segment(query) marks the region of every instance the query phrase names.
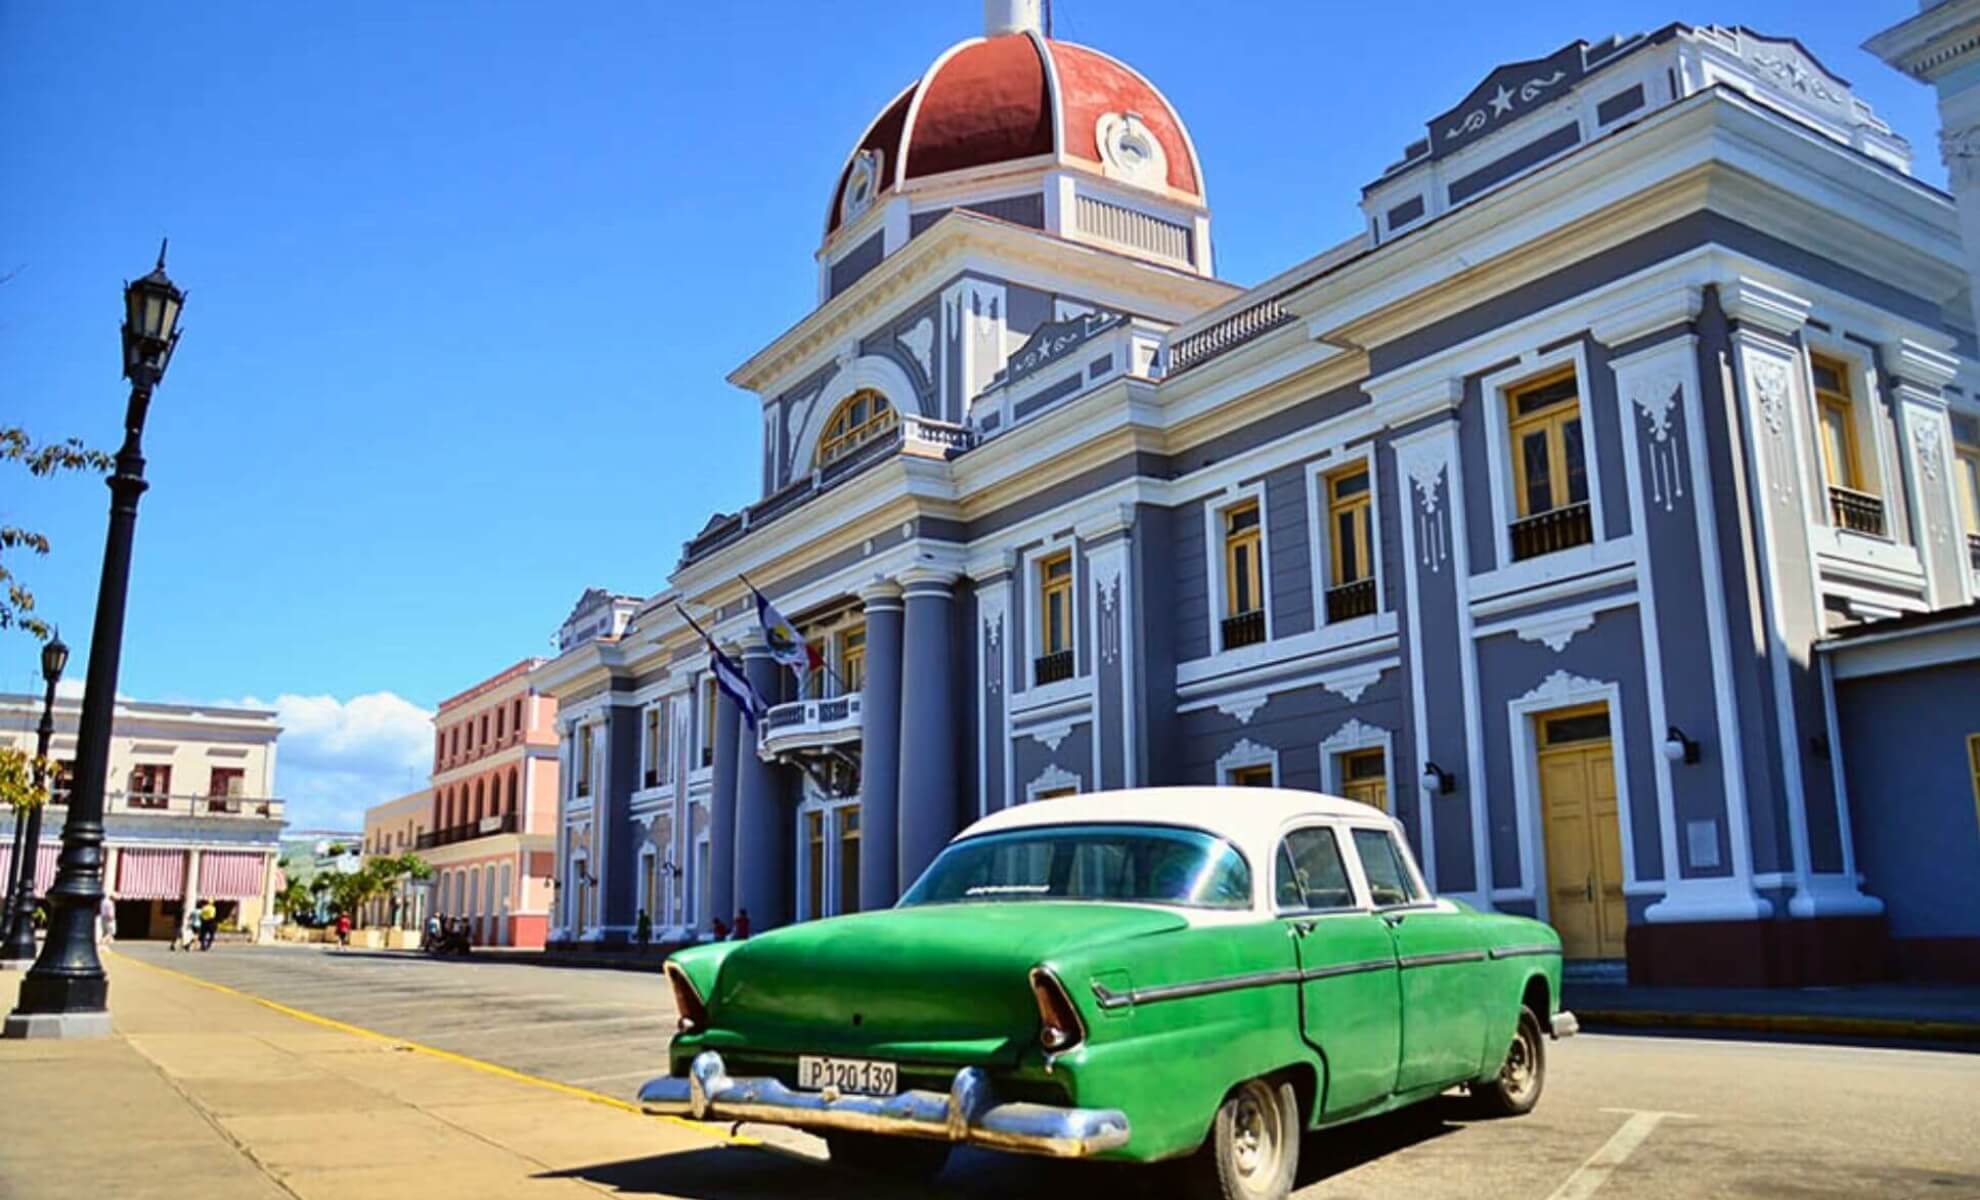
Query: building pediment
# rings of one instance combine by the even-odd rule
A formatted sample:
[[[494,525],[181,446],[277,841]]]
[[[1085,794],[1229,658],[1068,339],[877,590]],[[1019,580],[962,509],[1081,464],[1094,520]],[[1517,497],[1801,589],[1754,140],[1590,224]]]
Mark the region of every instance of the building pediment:
[[[1579,39],[1546,56],[1499,66],[1487,74],[1459,104],[1433,118],[1428,125],[1431,157],[1442,157],[1523,117],[1526,113],[1568,92],[1587,73],[1589,44]],[[1614,52],[1614,42],[1604,45],[1603,58]]]

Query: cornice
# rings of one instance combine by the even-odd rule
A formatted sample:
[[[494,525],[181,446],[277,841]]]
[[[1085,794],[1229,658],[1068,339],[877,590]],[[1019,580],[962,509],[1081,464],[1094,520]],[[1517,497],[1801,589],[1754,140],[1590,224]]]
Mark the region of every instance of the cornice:
[[[1805,325],[1813,306],[1810,299],[1743,275],[1721,283],[1719,291],[1722,306],[1728,318],[1743,325],[1749,325],[1784,336],[1793,336]]]
[[[1669,327],[1689,322],[1697,317],[1702,308],[1703,288],[1694,284],[1684,284],[1677,287],[1628,300],[1597,317],[1590,325],[1590,335],[1606,346],[1614,347]]]
[[[1861,46],[1898,70],[1929,84],[1941,75],[1970,61],[1976,48],[1980,48],[1980,5],[1968,0],[1953,0],[1933,6],[1869,38]]]
[[[1951,385],[1957,377],[1960,361],[1957,357],[1908,337],[1901,337],[1882,345],[1883,367],[1899,380],[1934,390]]]
[[[806,359],[860,332],[862,322],[912,284],[938,275],[973,251],[983,252],[999,263],[1042,266],[1051,270],[1121,288],[1148,301],[1199,309],[1221,303],[1239,290],[1232,284],[1151,263],[1094,246],[955,209],[907,245],[886,258],[852,286],[820,306],[732,372],[728,382],[758,394],[769,391]]]

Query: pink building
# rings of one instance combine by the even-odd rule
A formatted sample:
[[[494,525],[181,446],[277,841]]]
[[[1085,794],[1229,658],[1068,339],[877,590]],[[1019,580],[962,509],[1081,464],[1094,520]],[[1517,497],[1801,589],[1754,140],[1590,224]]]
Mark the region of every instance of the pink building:
[[[470,919],[475,944],[540,948],[545,942],[552,896],[559,753],[555,699],[535,694],[526,677],[540,660],[529,658],[441,703],[435,718],[436,737],[428,829],[416,836],[416,849],[434,870],[427,913]]]

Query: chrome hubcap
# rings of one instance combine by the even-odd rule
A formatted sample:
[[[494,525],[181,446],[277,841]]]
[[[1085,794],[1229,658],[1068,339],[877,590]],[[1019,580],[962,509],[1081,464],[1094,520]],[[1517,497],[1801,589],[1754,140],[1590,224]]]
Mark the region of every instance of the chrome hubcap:
[[[1524,1097],[1536,1081],[1537,1048],[1533,1044],[1526,1028],[1520,1028],[1511,1046],[1500,1077],[1507,1091],[1516,1097]]]
[[[1246,1083],[1236,1098],[1232,1124],[1232,1148],[1234,1164],[1240,1176],[1247,1178],[1269,1177],[1276,1173],[1280,1153],[1278,1124],[1275,1118],[1276,1106],[1269,1091],[1261,1083]]]

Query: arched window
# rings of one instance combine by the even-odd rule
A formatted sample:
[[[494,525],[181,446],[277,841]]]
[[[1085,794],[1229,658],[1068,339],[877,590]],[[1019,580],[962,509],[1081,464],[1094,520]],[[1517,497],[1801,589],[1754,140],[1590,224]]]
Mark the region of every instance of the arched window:
[[[875,390],[863,389],[844,400],[834,411],[824,427],[817,453],[817,465],[822,466],[842,457],[877,437],[894,429],[897,423],[897,415],[885,397]]]

